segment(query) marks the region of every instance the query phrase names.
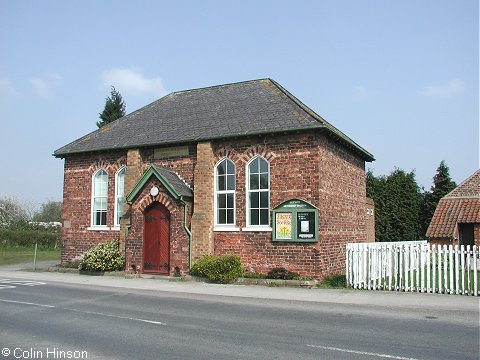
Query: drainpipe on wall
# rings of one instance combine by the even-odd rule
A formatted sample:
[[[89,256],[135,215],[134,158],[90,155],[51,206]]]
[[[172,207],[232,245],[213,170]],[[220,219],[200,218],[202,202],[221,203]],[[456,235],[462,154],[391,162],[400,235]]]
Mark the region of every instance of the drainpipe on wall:
[[[192,266],[192,233],[188,227],[187,224],[187,204],[184,200],[182,196],[181,195],[180,200],[184,207],[184,225],[183,223],[184,228],[188,235],[189,239],[189,270]]]

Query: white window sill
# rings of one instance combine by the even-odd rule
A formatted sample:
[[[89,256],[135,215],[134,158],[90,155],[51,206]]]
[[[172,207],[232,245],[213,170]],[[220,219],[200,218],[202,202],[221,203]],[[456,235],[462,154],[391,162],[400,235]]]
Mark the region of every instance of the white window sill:
[[[249,232],[272,232],[272,228],[269,226],[252,226],[248,227],[242,228],[242,231]]]
[[[215,226],[213,230],[217,232],[233,232],[240,231],[240,228],[235,226]]]
[[[111,227],[113,228],[111,228],[107,226],[90,226],[92,227],[88,227],[87,230],[92,231],[119,231],[120,228]]]
[[[113,231],[120,231],[120,226],[113,226],[115,227],[111,227],[110,230]]]

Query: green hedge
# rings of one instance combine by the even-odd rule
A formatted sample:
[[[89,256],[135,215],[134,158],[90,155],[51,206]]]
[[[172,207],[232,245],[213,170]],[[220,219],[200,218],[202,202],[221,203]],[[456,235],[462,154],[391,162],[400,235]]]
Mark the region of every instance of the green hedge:
[[[0,246],[5,247],[19,247],[31,246],[37,243],[40,247],[49,248],[58,248],[61,244],[61,231],[60,227],[47,227],[47,228],[37,225],[31,225],[27,223],[18,223],[3,227],[0,227]]]
[[[224,255],[216,257],[210,255],[206,255],[193,264],[189,272],[191,275],[196,276],[205,277],[214,282],[221,283],[229,283],[239,278],[243,274],[243,270],[239,256],[233,255]]]
[[[124,256],[120,254],[117,240],[113,240],[107,243],[102,243],[94,247],[85,253],[85,254],[79,265],[79,270],[99,272],[108,271],[115,271],[124,270],[125,262]]]

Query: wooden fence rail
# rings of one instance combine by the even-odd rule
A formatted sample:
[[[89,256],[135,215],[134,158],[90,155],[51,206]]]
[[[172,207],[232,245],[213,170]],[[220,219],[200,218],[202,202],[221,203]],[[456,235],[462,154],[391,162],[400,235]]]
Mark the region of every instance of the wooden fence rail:
[[[479,274],[480,268],[480,258],[478,246],[429,245],[424,241],[417,241],[413,242],[377,243],[351,243],[346,245],[346,272],[347,284],[356,289],[381,290],[471,295],[477,296],[480,294]]]

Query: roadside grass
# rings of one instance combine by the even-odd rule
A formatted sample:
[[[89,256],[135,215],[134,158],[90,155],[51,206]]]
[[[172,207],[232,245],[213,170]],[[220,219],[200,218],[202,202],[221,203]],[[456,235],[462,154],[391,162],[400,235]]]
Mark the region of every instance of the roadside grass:
[[[22,263],[26,263],[31,262],[33,265],[34,253],[34,246],[30,247],[0,247],[0,265],[8,265]],[[60,248],[37,248],[37,261],[48,260],[56,260],[60,261]]]
[[[324,278],[318,285],[319,288],[334,288],[332,289],[346,288],[346,276],[342,274],[332,274],[334,275],[329,275],[324,277]]]

